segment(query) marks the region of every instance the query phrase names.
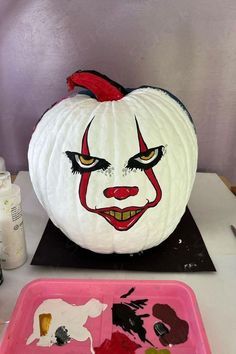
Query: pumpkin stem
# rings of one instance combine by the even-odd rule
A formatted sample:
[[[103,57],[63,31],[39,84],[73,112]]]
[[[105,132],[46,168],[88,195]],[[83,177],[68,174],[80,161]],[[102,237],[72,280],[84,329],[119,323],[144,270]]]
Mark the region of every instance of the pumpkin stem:
[[[87,89],[91,91],[95,96],[99,102],[119,100],[127,94],[126,90],[121,86],[107,77],[95,71],[83,71],[81,70],[74,73],[67,78],[67,83],[69,91],[73,90],[75,86],[79,86]]]

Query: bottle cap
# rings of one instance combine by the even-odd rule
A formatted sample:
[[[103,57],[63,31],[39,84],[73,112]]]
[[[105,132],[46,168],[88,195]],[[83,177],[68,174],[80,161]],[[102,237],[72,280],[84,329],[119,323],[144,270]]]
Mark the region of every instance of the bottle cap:
[[[0,193],[4,193],[10,191],[11,189],[11,178],[10,173],[6,171],[7,172],[0,172]]]

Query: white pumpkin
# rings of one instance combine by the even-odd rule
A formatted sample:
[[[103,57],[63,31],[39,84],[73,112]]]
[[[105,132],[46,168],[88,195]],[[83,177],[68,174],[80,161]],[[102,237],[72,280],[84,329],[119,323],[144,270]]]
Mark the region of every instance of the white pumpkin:
[[[82,247],[101,253],[135,253],[156,246],[166,239],[174,230],[182,217],[189,199],[195,176],[197,163],[197,141],[194,127],[189,114],[181,102],[171,94],[159,88],[142,87],[126,93],[124,89],[106,77],[91,71],[80,71],[73,74],[67,81],[72,89],[75,85],[86,87],[96,95],[95,99],[86,94],[80,94],[64,99],[45,113],[35,129],[29,147],[28,155],[30,176],[37,196],[53,223],[59,228],[73,241]]]

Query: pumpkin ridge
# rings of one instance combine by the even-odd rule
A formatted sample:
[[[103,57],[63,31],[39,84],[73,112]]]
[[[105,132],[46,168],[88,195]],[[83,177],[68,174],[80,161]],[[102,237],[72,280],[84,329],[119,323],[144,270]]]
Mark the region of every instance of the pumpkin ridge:
[[[150,88],[155,90],[159,90],[165,93],[166,94],[180,105],[180,106],[185,112],[192,123],[195,129],[195,127],[192,117],[187,109],[181,100],[179,99],[169,91],[165,89],[159,87],[144,85],[139,87],[140,89],[143,88]]]
[[[191,176],[189,168],[189,158],[186,147],[186,143],[183,139],[180,129],[179,124],[176,124],[175,128],[175,132],[178,136],[182,144],[186,160],[186,167],[185,174],[187,173],[189,179],[191,179]],[[192,138],[194,138],[194,135],[190,140],[189,134],[189,127],[187,124],[186,120],[183,119],[179,112],[178,112],[177,116],[179,121],[184,129],[186,138],[188,138],[189,139],[189,143],[192,143]],[[189,189],[185,189],[185,200],[189,200],[190,190],[191,192],[193,182],[189,185]],[[169,103],[169,102],[164,99],[164,108],[166,109],[169,104],[170,111],[174,112],[174,105]],[[180,219],[184,213],[185,209],[183,207],[181,215],[178,219],[180,220]],[[166,115],[165,109],[161,108],[163,115]],[[178,159],[176,159],[176,162],[180,170],[180,165]],[[169,169],[170,167],[168,163]],[[167,221],[168,223],[168,218]]]
[[[166,111],[166,105],[168,105],[169,103],[171,111],[174,111],[175,106],[170,103],[165,99],[162,97],[158,97],[161,98],[162,98],[160,103],[163,104],[164,104],[164,109],[162,108],[160,104],[159,108],[162,114],[161,113],[161,117],[163,117],[163,121],[165,121],[165,115],[168,119],[168,114]],[[155,116],[152,112],[148,104],[142,101],[142,104],[144,108],[151,113],[154,118]],[[179,120],[182,125],[183,123],[186,130],[186,135],[188,135],[188,131],[187,133],[188,128],[185,123],[185,122],[180,115]],[[147,101],[151,102],[151,104],[155,104],[155,101],[153,97],[149,97],[148,96]],[[164,225],[167,224],[171,213],[165,215],[165,220]],[[170,205],[170,209],[172,207],[170,202],[172,193],[170,190],[169,195],[169,199],[168,204]],[[167,161],[167,165],[169,172],[169,177],[171,174],[171,167]],[[176,132],[181,140],[182,140],[181,134],[179,134],[179,130],[175,127]],[[170,184],[169,188],[172,189],[172,184]],[[162,136],[161,131],[159,132],[160,136]],[[184,145],[185,154],[186,156],[186,150]],[[176,162],[179,166],[178,160],[175,160],[178,162]],[[163,237],[164,231],[164,230],[163,230],[162,235]],[[183,113],[185,114],[185,112],[183,109]],[[186,193],[186,197],[188,194],[189,193]],[[181,219],[179,218],[178,218],[179,220]]]
[[[35,150],[39,142],[40,144],[41,142],[42,137],[48,130],[48,129],[52,124],[52,122],[50,118],[49,119],[48,117],[43,126],[42,126],[42,122],[44,122],[40,120],[39,122],[42,127],[41,126],[41,129],[40,134],[36,135],[34,131],[32,137],[33,142],[34,140],[33,150],[31,150],[32,157],[33,156],[35,156]],[[46,141],[48,138],[50,141],[50,137],[47,135],[45,142],[44,140],[43,148],[40,149],[39,156],[38,155],[36,160],[35,158],[33,162],[32,160],[32,165],[37,166],[38,163],[41,162],[41,157],[44,153],[44,149]],[[37,187],[38,194],[38,196],[37,194],[39,200],[42,205],[46,205],[48,201],[46,197],[42,195],[42,194]],[[54,114],[54,110],[57,109],[58,111],[58,105],[52,107],[52,109],[46,111],[42,117],[42,119],[45,115],[49,115],[49,117]],[[34,167],[31,171],[35,170],[37,171],[37,176],[39,176],[40,170],[36,170]],[[38,180],[36,177],[36,184]]]

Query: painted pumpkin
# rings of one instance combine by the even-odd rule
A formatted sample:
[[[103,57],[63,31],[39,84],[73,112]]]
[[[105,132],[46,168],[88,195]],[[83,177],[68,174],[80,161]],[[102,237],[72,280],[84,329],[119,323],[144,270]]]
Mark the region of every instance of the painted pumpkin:
[[[70,90],[77,86],[87,88],[92,95],[87,93],[80,93],[65,99],[55,105],[43,115],[34,132],[30,143],[28,156],[30,174],[35,192],[54,224],[59,228],[73,241],[83,247],[99,253],[135,253],[156,246],[168,237],[177,226],[185,210],[195,178],[197,159],[197,142],[193,123],[187,110],[177,98],[163,89],[145,86],[128,92],[122,87],[99,73],[92,71],[78,71],[67,79]]]

